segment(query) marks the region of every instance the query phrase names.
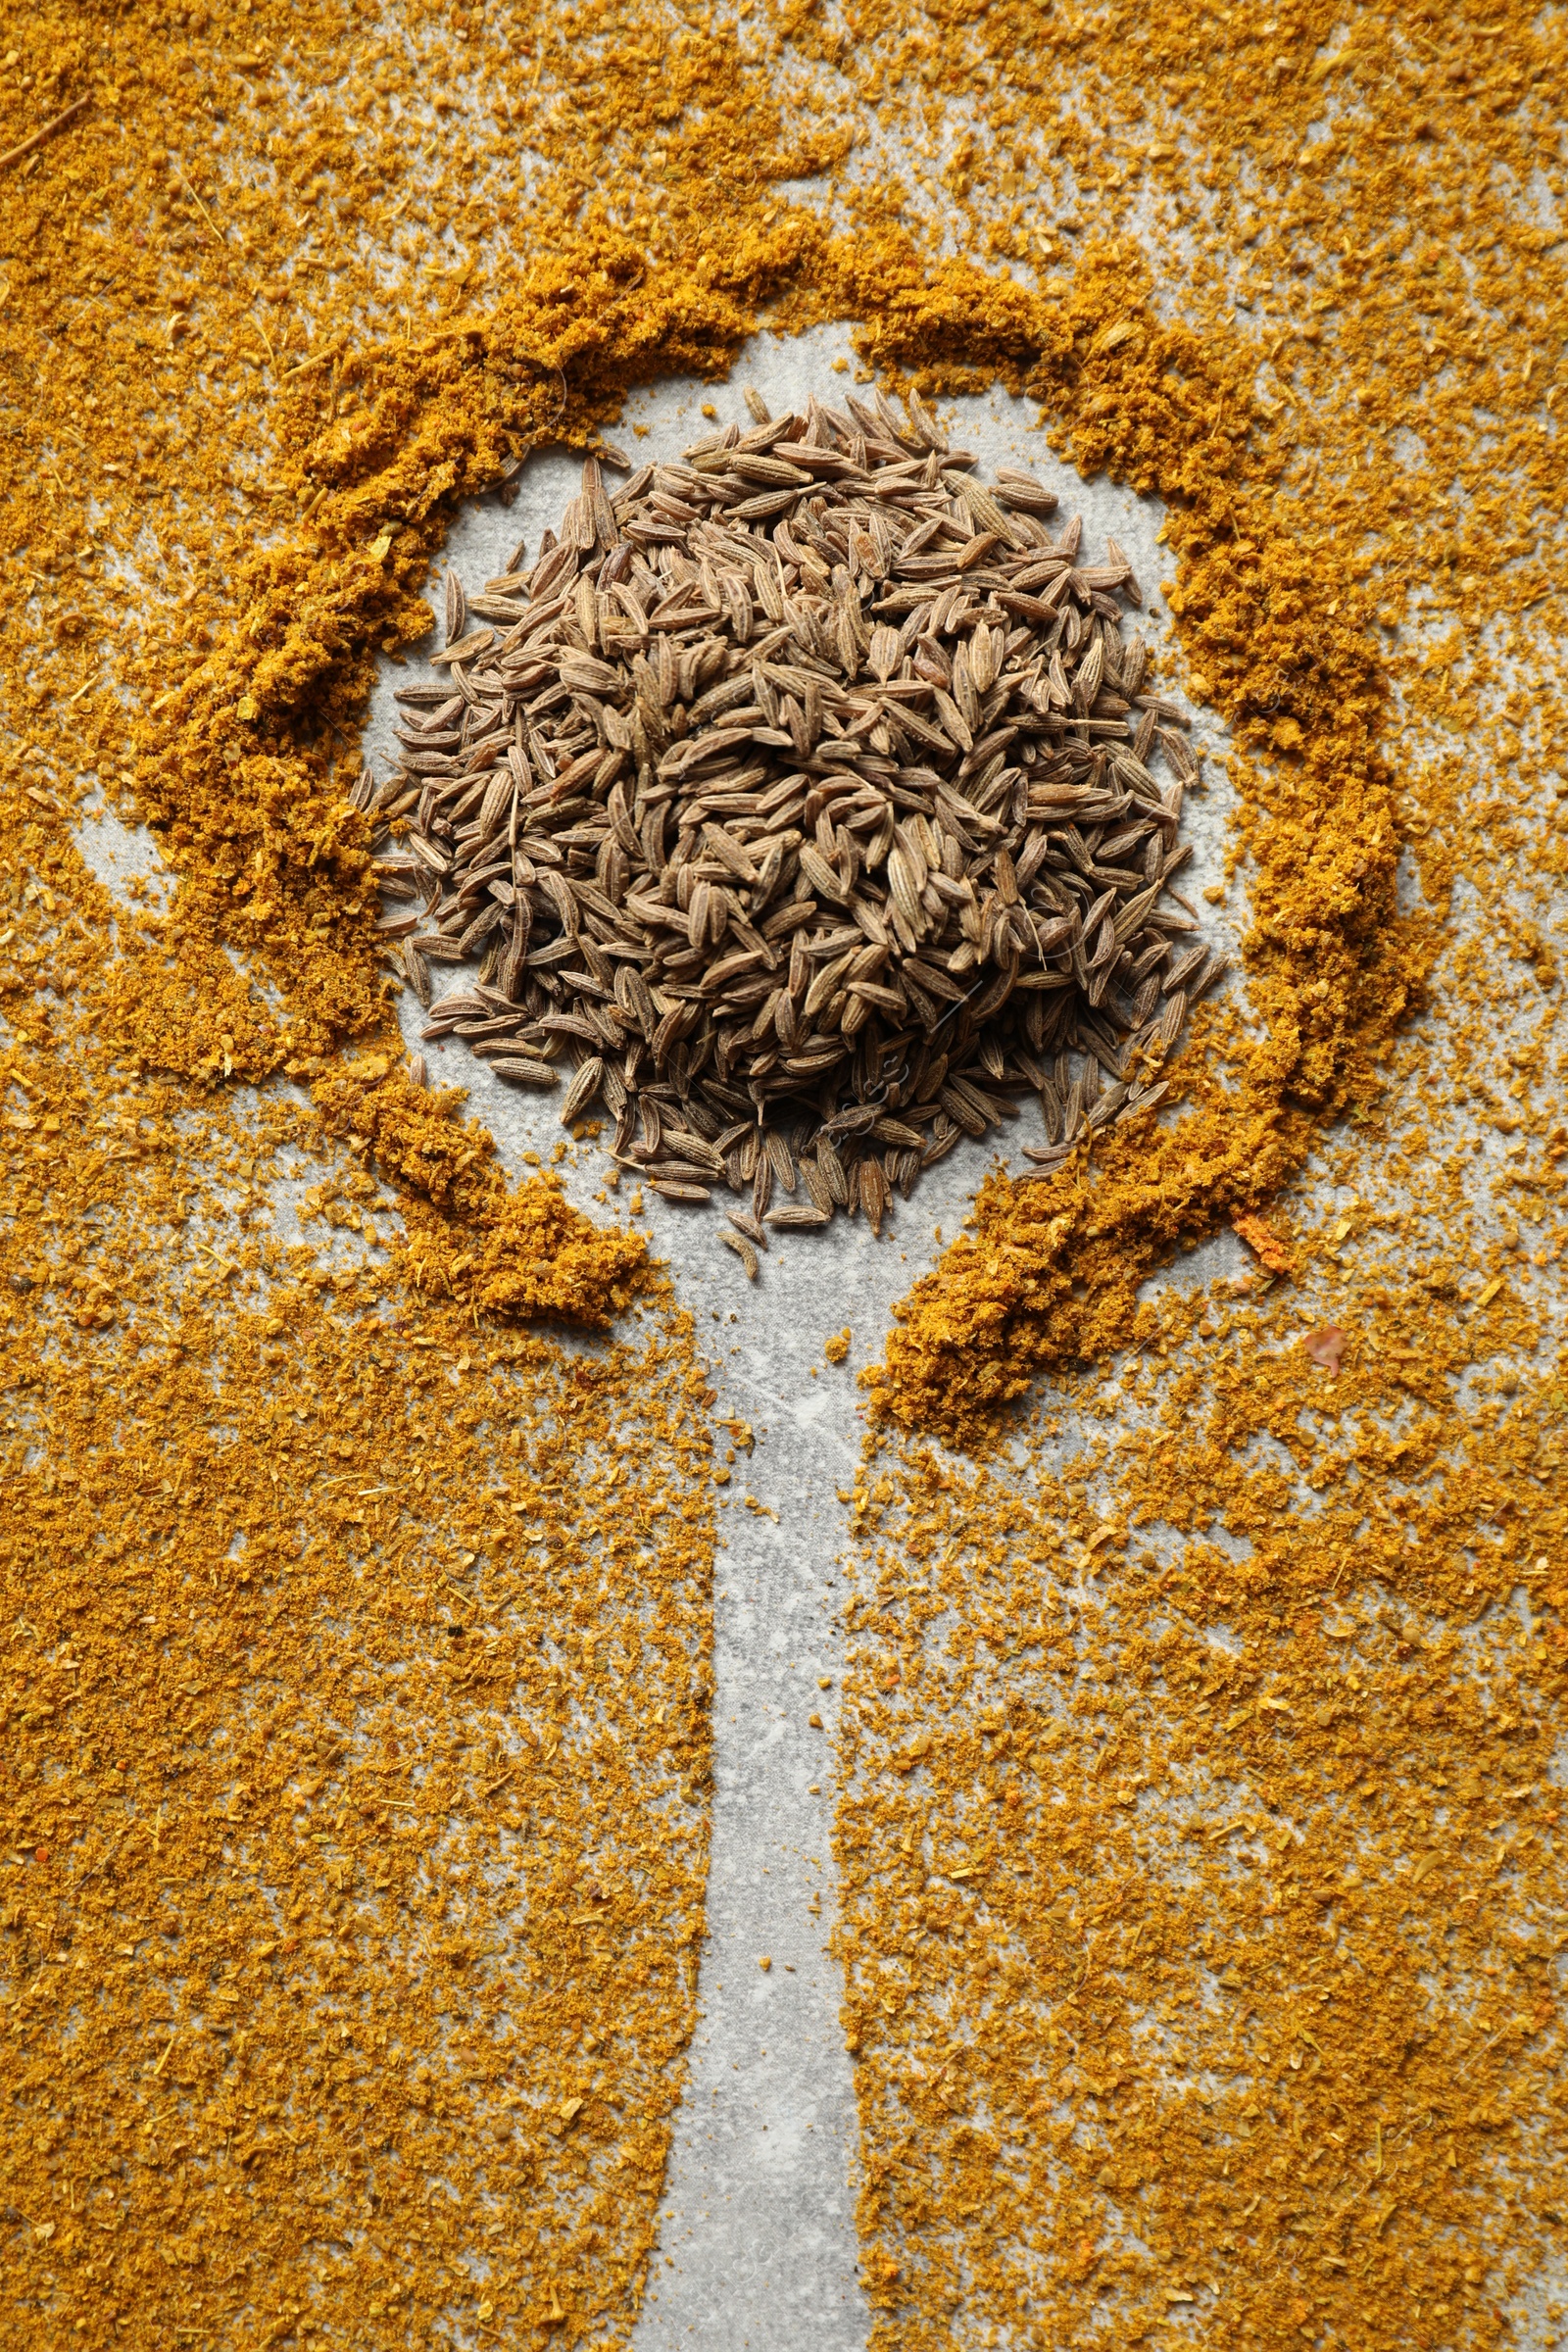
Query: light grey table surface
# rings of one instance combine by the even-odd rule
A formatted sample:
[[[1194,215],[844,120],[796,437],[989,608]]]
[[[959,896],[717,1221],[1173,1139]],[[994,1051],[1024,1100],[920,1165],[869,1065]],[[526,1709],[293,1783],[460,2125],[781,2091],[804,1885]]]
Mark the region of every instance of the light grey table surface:
[[[839,2017],[843,1984],[827,1949],[836,1906],[832,1860],[833,1731],[844,1660],[841,1490],[852,1481],[861,1437],[855,1368],[880,1355],[892,1306],[955,1235],[995,1153],[996,1139],[957,1150],[925,1176],[877,1244],[862,1220],[774,1240],[755,1290],[719,1238],[721,1211],[685,1209],[650,1195],[642,1226],[697,1319],[720,1397],[714,1416],[741,1416],[757,1434],[723,1501],[716,1584],[712,1845],[698,2029],[661,2213],[661,2253],[635,2339],[640,2350],[853,2352],[867,2341],[868,2314],[858,2281],[854,2213],[857,2132],[851,2068]],[[999,392],[943,409],[954,442],[976,452],[985,480],[999,463],[1029,466],[1061,499],[1056,523],[1079,512],[1090,561],[1115,536],[1146,590],[1145,632],[1157,645],[1170,633],[1159,583],[1172,567],[1157,540],[1162,509],[1100,481],[1088,484],[1051,456],[1031,406]],[[677,378],[637,393],[612,435],[636,461],[670,456],[716,428],[701,405],[747,427],[742,387],[757,386],[774,413],[854,387],[848,332],[825,327],[794,340],[759,335],[721,387]],[[580,459],[543,450],[524,467],[514,503],[478,501],[457,518],[444,557],[469,587],[500,570],[521,535],[531,558],[580,482]],[[410,1047],[426,1053],[433,1079],[464,1084],[514,1175],[527,1149],[547,1157],[562,1133],[553,1100],[509,1089],[454,1040],[418,1047],[422,1010],[408,991],[400,1014]],[[1230,798],[1222,762],[1210,759],[1183,815],[1196,854],[1180,885],[1189,896],[1219,879]],[[436,632],[399,667],[383,663],[365,743],[378,777],[393,766],[394,688],[435,676],[417,659],[443,642]],[[625,1212],[599,1200],[610,1165],[604,1151],[582,1148],[562,1170],[568,1196],[595,1217]],[[1204,910],[1207,937],[1231,948],[1245,916],[1238,887],[1222,907]],[[1240,1264],[1240,1246],[1227,1239],[1180,1269],[1184,1282]],[[1004,1137],[1019,1170],[1021,1143],[1045,1139],[1032,1107]],[[855,1336],[849,1363],[827,1365],[821,1343],[848,1325]],[[1222,729],[1200,718],[1192,740],[1223,749]],[[459,976],[442,966],[438,993]]]

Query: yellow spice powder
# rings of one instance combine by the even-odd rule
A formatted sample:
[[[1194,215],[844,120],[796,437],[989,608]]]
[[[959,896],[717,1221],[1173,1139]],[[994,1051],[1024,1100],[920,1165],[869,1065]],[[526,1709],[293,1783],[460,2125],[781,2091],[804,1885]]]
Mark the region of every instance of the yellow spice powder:
[[[630,1343],[594,1361],[507,1333],[544,1311],[602,1328],[646,1283],[637,1253],[538,1184],[511,1194],[452,1102],[413,1102],[391,1057],[365,822],[344,802],[376,650],[425,626],[417,592],[452,510],[543,433],[585,442],[628,388],[667,369],[718,372],[764,313],[784,327],[850,317],[870,359],[926,389],[1021,387],[1085,468],[1106,467],[1168,504],[1188,681],[1232,721],[1261,1044],[1214,1022],[1180,1066],[1187,1116],[1023,1200],[997,1183],[982,1198],[975,1241],[915,1289],[887,1354],[878,1402],[894,1424],[988,1446],[997,1406],[1086,1355],[1167,1347],[1137,1298],[1141,1279],[1180,1243],[1243,1217],[1305,1166],[1323,1120],[1367,1116],[1403,1011],[1437,989],[1454,1033],[1440,1081],[1517,1138],[1543,1115],[1550,1005],[1511,1078],[1487,1048],[1505,968],[1548,992],[1551,784],[1565,738],[1555,667],[1553,493],[1562,270],[1517,193],[1541,157],[1561,28],[1509,11],[1445,25],[1236,11],[819,12],[676,25],[656,10],[410,18],[404,42],[323,8],[196,9],[91,26],[68,11],[25,10],[0,89],[0,139],[92,102],[0,171],[1,348],[26,458],[4,504],[15,736],[0,776],[9,935],[0,971],[18,1215],[5,1242],[12,1319],[8,1570],[31,1744],[16,1749],[13,2022],[31,2136],[15,2135],[11,2198],[31,2234],[17,2324],[74,2341],[251,2328],[417,2341],[449,2316],[545,2342],[625,2324],[648,2242],[681,2050],[701,1875],[700,1835],[648,1844],[672,1769],[701,1796],[707,1439],[689,1328],[653,1299],[658,1373]],[[1100,2286],[1134,2326],[1189,2331],[1224,2309],[1260,2340],[1332,2326],[1365,2343],[1482,2339],[1552,2223],[1544,2173],[1553,2049],[1533,2026],[1536,1942],[1509,1926],[1549,1851],[1503,1838],[1501,1739],[1549,1724],[1559,1666],[1554,1585],[1502,1645],[1495,1721],[1452,1663],[1474,1592],[1438,1578],[1409,1589],[1456,1699],[1400,1683],[1405,1621],[1365,1619],[1364,1576],[1336,1586],[1360,1645],[1275,1563],[1282,1606],[1195,1554],[1172,1592],[1190,1625],[1239,1627],[1272,1683],[1139,1635],[1139,1586],[1103,1632],[1018,1669],[1029,1743],[1065,1677],[1062,1797],[1025,1866],[1005,1933],[970,1935],[972,1879],[905,1927],[915,1846],[899,1730],[851,1730],[880,1788],[874,1874],[845,1814],[852,1930],[965,1954],[906,2063],[907,1957],[864,1982],[851,1946],[853,2031],[861,2055],[868,2278],[892,2341],[1069,2330]],[[1143,1886],[1133,1807],[1087,1804],[1220,1724],[1242,1762],[1250,1871],[1210,1859],[1199,1900]],[[878,1456],[878,1530],[920,1518],[965,1560],[1020,1528],[1071,1527],[1073,1496],[1010,1493],[904,1440]],[[548,1745],[601,1621],[636,1674],[623,1766],[583,1798]],[[177,882],[172,912],[112,910],[71,839],[73,812],[119,801],[154,824]],[[378,1232],[349,1278],[259,1238],[253,1217],[277,1151],[310,1154],[335,1231]],[[1382,1862],[1354,1890],[1328,1868],[1332,1825],[1359,1804],[1408,1838],[1400,1774],[1441,1801],[1396,1913]],[[1205,2109],[1137,2087],[1150,1998],[1245,2065]],[[1247,1521],[1258,1486],[1177,1430],[1159,1471],[1171,1525]],[[948,1803],[990,1806],[1000,1731],[970,1729],[968,1690],[921,1690]],[[627,1457],[646,1499],[641,1555],[620,1559],[554,1464]],[[1484,895],[1496,953],[1446,958],[1429,915],[1396,918],[1395,860],[1412,847],[1432,908],[1459,882]],[[964,2021],[1028,1960],[1065,2014],[1022,2015],[978,2107]],[[562,1530],[547,1587],[481,1541],[514,1426],[529,1479],[505,1500]],[[870,134],[904,141],[895,178],[829,220],[773,184],[834,167]],[[396,1528],[379,1484],[387,1430],[429,1389],[416,1507]],[[1214,1396],[1227,1439],[1261,1425],[1255,1363],[1236,1390],[1200,1334],[1189,1401]],[[642,1904],[652,1939],[640,1984],[602,1972],[593,1921]],[[415,1790],[416,1855],[345,1779],[368,1757]],[[288,1077],[317,1091],[315,1118],[270,1108],[259,1127],[223,1090]],[[988,1620],[1004,1642],[1046,1622],[1054,1573],[1011,1588]],[[1427,1534],[1467,1548],[1483,1499],[1454,1470]],[[532,1899],[521,1965],[492,1947],[518,1914],[502,1837],[526,1845]],[[544,159],[523,260],[505,122]],[[1394,1506],[1396,1448],[1362,1444],[1350,1510],[1370,1495]],[[1485,1434],[1555,1510],[1558,1458]],[[279,1400],[293,1389],[316,1475],[276,1450]],[[651,1573],[664,1594],[657,1670],[638,1644]],[[438,170],[416,169],[409,120],[439,124]],[[438,1383],[501,1384],[476,1421]],[[1143,2197],[1150,2253],[1128,2257],[1126,2200]],[[1025,2084],[1047,2110],[1022,2126],[996,2105]],[[1488,2157],[1515,2132],[1536,2189]]]

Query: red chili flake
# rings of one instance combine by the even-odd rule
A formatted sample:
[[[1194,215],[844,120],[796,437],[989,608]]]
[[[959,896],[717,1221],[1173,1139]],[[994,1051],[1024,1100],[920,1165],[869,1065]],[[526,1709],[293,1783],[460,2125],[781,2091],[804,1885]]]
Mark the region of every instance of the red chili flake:
[[[1338,1372],[1348,1336],[1340,1326],[1326,1326],[1305,1335],[1302,1345],[1306,1352],[1315,1363],[1332,1373]]]
[[[1239,1212],[1232,1217],[1233,1228],[1244,1243],[1252,1250],[1265,1268],[1274,1273],[1291,1273],[1294,1269],[1294,1260],[1289,1250],[1261,1215],[1250,1212]]]

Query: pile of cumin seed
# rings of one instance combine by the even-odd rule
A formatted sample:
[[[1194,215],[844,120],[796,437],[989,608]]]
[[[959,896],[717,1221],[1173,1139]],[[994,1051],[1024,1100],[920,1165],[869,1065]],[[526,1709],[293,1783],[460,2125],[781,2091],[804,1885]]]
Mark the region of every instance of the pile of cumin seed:
[[[1101,563],[1082,562],[1079,521],[1050,535],[1056,498],[1011,469],[987,490],[915,394],[902,415],[883,397],[773,418],[751,393],[755,429],[725,428],[670,464],[645,466],[612,498],[599,457],[532,568],[511,567],[471,598],[448,575],[444,683],[402,688],[401,766],[382,784],[364,774],[357,800],[407,828],[376,868],[387,897],[424,906],[389,920],[434,1036],[459,1035],[506,1080],[553,1087],[570,1065],[564,1123],[601,1102],[614,1119],[613,1155],[667,1199],[703,1203],[719,1184],[749,1199],[724,1235],[754,1276],[767,1227],[812,1228],[862,1208],[874,1231],[923,1169],[1040,1095],[1049,1142],[1026,1152],[1048,1175],[1090,1130],[1152,1107],[1166,1091],[1157,1069],[1196,996],[1223,970],[1168,883],[1190,852],[1177,840],[1184,789],[1199,773],[1177,708],[1144,691],[1146,644],[1121,634],[1123,604],[1143,601],[1129,563],[1111,540]],[[429,966],[479,956],[477,979],[433,1003]]]

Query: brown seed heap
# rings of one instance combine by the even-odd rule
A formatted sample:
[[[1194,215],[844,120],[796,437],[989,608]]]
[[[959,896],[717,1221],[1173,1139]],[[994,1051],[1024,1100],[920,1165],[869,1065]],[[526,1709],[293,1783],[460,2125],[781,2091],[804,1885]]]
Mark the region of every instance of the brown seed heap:
[[[1168,900],[1184,786],[1198,773],[1175,708],[1143,693],[1144,641],[1121,638],[1118,597],[1142,601],[1123,553],[1081,564],[1077,519],[1053,540],[1042,524],[1057,503],[1029,476],[1007,470],[984,489],[921,404],[822,407],[771,421],[755,396],[756,430],[727,429],[609,494],[597,460],[531,572],[507,571],[472,599],[448,578],[446,685],[404,688],[403,767],[360,797],[413,827],[380,875],[393,896],[423,896],[435,929],[403,941],[410,977],[429,1007],[429,962],[483,956],[477,981],[434,1004],[425,1036],[460,1035],[506,1079],[553,1086],[564,1055],[577,1063],[561,1114],[569,1123],[599,1099],[615,1118],[614,1153],[668,1199],[706,1202],[716,1183],[752,1197],[726,1238],[754,1273],[764,1225],[809,1228],[861,1206],[878,1234],[891,1200],[966,1133],[983,1136],[1030,1087],[1041,1095],[1050,1144],[1029,1153],[1049,1171],[1085,1132],[1158,1100],[1156,1066],[1194,997],[1222,969]],[[1172,774],[1162,789],[1147,764],[1157,745]]]

